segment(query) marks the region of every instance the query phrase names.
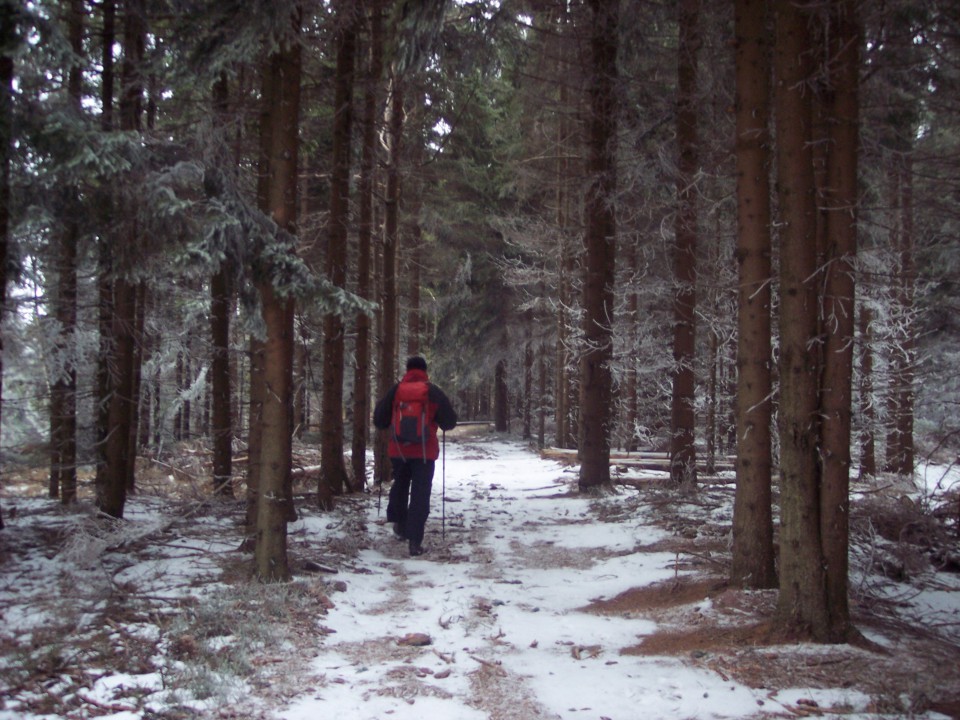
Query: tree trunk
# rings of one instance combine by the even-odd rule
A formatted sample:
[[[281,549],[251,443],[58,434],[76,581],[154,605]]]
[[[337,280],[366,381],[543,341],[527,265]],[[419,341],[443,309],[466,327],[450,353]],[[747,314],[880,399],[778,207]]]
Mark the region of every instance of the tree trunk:
[[[112,344],[109,364],[106,412],[106,437],[102,471],[97,476],[97,506],[102,512],[117,518],[122,518],[135,448],[131,446],[132,422],[135,405],[133,394],[136,351],[134,338],[136,318],[136,287],[121,274],[132,262],[130,255],[138,242],[138,228],[135,220],[130,220],[125,229],[124,246],[110,250],[119,258],[111,272],[121,271],[120,276],[114,275],[112,315],[108,337]],[[120,110],[120,128],[127,132],[139,131],[143,90],[141,73],[146,31],[144,23],[145,9],[142,0],[132,0],[127,4],[124,19],[124,57],[122,68]]]
[[[310,360],[308,350],[308,339],[309,333],[304,322],[295,320],[294,355],[294,392],[292,412],[292,421],[295,437],[303,438],[303,433],[309,429],[310,419],[310,404],[307,390],[310,382]]]
[[[251,336],[249,343],[249,359],[250,365],[249,378],[248,449],[246,507],[246,533],[243,545],[244,549],[252,551],[256,540],[262,458],[263,416],[263,397],[265,385],[264,376],[264,342]]]
[[[538,397],[539,399],[537,411],[538,426],[537,439],[537,446],[539,450],[545,448],[546,416],[547,376],[547,363],[546,359],[547,349],[541,344],[539,348],[538,357]]]
[[[891,315],[891,321],[887,323],[885,348],[890,375],[884,399],[885,418],[884,472],[899,473],[900,463],[899,406],[900,398],[901,372],[906,363],[903,358],[904,324],[902,316],[897,311],[903,309],[899,306],[900,294],[895,279],[890,290],[892,307],[896,309]],[[892,263],[893,278],[902,277],[902,235],[901,184],[903,174],[900,170],[900,157],[894,150],[885,163],[888,167],[889,193],[889,243],[891,255],[896,258]]]
[[[61,454],[63,441],[61,427],[63,412],[63,394],[62,381],[57,379],[50,386],[49,415],[50,469],[48,487],[48,498],[53,499],[60,498],[63,467]],[[56,366],[59,359],[54,359],[51,371],[59,373],[60,369]],[[63,349],[59,348],[58,356],[63,355]]]
[[[506,362],[502,359],[497,362],[495,369],[494,421],[496,432],[507,432],[509,423],[509,409],[508,392],[506,378]]]
[[[362,151],[358,189],[359,205],[357,277],[357,293],[361,298],[370,299],[371,241],[374,223],[373,204],[376,173],[376,152],[377,109],[382,69],[383,39],[382,34],[382,13],[379,0],[373,0],[369,16],[370,38],[369,63],[366,76],[366,86],[363,106]],[[356,325],[354,388],[354,406],[351,458],[355,490],[366,486],[366,461],[370,408],[370,317],[365,313],[357,313]]]
[[[862,479],[875,477],[877,472],[875,444],[875,427],[876,417],[873,393],[873,311],[861,302],[859,310],[860,360],[860,383],[859,390],[861,421],[860,444],[860,464],[859,477]]]
[[[570,430],[570,372],[569,329],[570,323],[568,309],[571,304],[570,278],[574,270],[573,253],[567,233],[569,197],[568,186],[570,171],[570,119],[562,112],[557,121],[556,148],[556,220],[558,252],[559,256],[557,286],[557,332],[554,393],[554,406],[556,431],[555,444],[561,448],[568,448],[573,446]],[[567,83],[559,82],[558,107],[568,107],[569,93]],[[561,5],[557,25],[558,38],[564,33],[567,22],[566,5]],[[561,53],[557,52],[557,73],[561,78],[567,70],[568,59]]]
[[[112,351],[112,341],[110,337],[112,310],[111,258],[108,237],[100,237],[98,244],[98,321],[99,343],[95,381],[96,403],[95,428],[97,467],[95,485],[99,486],[105,481],[101,476],[106,471],[105,456],[105,447],[108,428],[109,373],[108,360]],[[105,0],[102,4],[102,61],[101,88],[101,129],[106,132],[113,130],[115,21],[115,0]],[[105,224],[109,224],[113,212],[112,201],[108,188],[101,196],[102,207],[101,212]]]
[[[210,433],[213,442],[212,457],[212,480],[214,493],[226,497],[233,497],[232,475],[232,451],[233,431],[231,405],[231,395],[232,391],[229,356],[230,352],[230,320],[232,304],[228,270],[222,265],[212,277],[210,284],[210,301],[211,361],[210,376],[211,398],[211,424]],[[228,127],[229,87],[226,73],[222,72],[212,88],[214,110],[220,127]]]
[[[895,335],[893,374],[891,389],[895,411],[891,419],[892,433],[896,439],[892,453],[888,452],[888,471],[911,478],[914,468],[914,448],[913,425],[914,420],[916,344],[914,322],[914,302],[916,278],[916,266],[914,256],[913,217],[913,189],[912,159],[909,151],[898,158],[897,166],[899,197],[899,235],[896,250],[899,256],[899,272],[896,278],[896,295],[897,315],[899,322]]]
[[[109,428],[110,376],[110,360],[114,351],[114,343],[112,335],[113,303],[113,285],[112,278],[113,264],[110,248],[111,241],[106,238],[100,238],[98,250],[98,310],[99,348],[96,375],[96,447],[97,465],[95,485],[99,486],[107,482],[105,476],[107,471],[106,456],[106,444]],[[105,199],[104,211],[110,211],[112,204],[109,199]]]
[[[332,162],[326,269],[328,279],[338,288],[346,288],[347,243],[349,214],[350,167],[355,46],[358,13],[347,0],[339,0],[336,5],[337,39],[337,58],[334,83],[333,155]],[[331,312],[324,316],[323,387],[321,429],[321,475],[319,479],[318,495],[324,509],[332,509],[332,498],[347,489],[349,485],[344,459],[343,395],[345,322],[341,313]]]
[[[110,334],[113,342],[113,350],[110,361],[110,399],[108,407],[108,423],[109,431],[106,438],[104,457],[104,473],[97,475],[97,509],[115,518],[122,518],[126,498],[129,463],[129,455],[133,450],[130,445],[130,427],[133,385],[134,331],[136,300],[135,286],[125,279],[116,279],[113,284],[113,315]]]
[[[671,478],[674,483],[692,486],[696,483],[695,417],[696,303],[696,280],[697,222],[698,217],[696,185],[699,159],[697,153],[697,55],[701,41],[699,35],[699,0],[682,0],[679,4],[678,89],[676,124],[678,152],[677,203],[673,264],[675,285],[673,354],[674,364],[671,409]]]
[[[522,403],[522,438],[529,441],[532,436],[532,401],[533,373],[534,357],[532,343],[528,331],[528,336],[524,350],[524,387]]]
[[[246,533],[242,548],[251,551],[255,549],[257,538],[257,528],[262,460],[263,416],[263,400],[265,389],[264,340],[251,335],[248,346],[249,364],[248,459],[247,468],[246,519]],[[274,125],[279,121],[274,117],[277,105],[281,99],[279,77],[280,57],[272,57],[265,61],[261,69],[261,86],[257,186],[256,190],[258,208],[268,214],[274,206],[283,207],[283,200],[275,201],[271,198],[278,192],[273,179],[273,166],[276,154],[274,150]]]
[[[229,351],[231,299],[226,268],[221,268],[211,278],[211,337],[212,341],[211,378],[211,434],[213,442],[212,475],[214,493],[229,497],[233,497],[232,476],[232,448],[233,432],[231,408],[231,383],[229,361]]]
[[[262,346],[263,363],[262,383],[259,389],[262,415],[259,457],[259,478],[254,566],[255,575],[263,581],[286,581],[290,576],[286,547],[286,522],[295,517],[291,487],[292,422],[291,418],[294,302],[291,298],[278,296],[268,279],[258,284],[266,336]],[[268,133],[261,141],[265,164],[261,171],[265,178],[262,194],[264,208],[282,231],[292,232],[295,227],[297,204],[297,172],[301,63],[299,42],[294,41],[283,46],[267,58],[264,71],[264,87],[273,86],[273,91],[264,95],[265,111],[261,133]],[[296,16],[293,20],[295,32],[299,33],[300,19]],[[269,278],[273,269],[266,265],[264,275]]]
[[[420,194],[422,190],[418,187],[415,191],[411,211],[413,219],[409,237],[408,264],[407,342],[407,357],[421,354],[421,276],[423,256],[422,247],[422,229],[418,217],[421,204]],[[422,155],[421,151],[416,155]]]
[[[182,384],[180,388],[182,411],[180,415],[181,423],[181,439],[187,441],[191,440],[191,421],[192,405],[189,394],[193,384],[193,377],[191,349],[191,336],[188,334],[185,339],[186,346],[182,354]]]
[[[146,284],[140,280],[134,287],[134,317],[132,329],[131,386],[129,409],[129,451],[127,455],[127,466],[125,475],[128,494],[135,491],[135,480],[136,460],[138,448],[142,375],[146,298]]]
[[[290,513],[288,487],[291,481],[292,430],[289,404],[292,398],[292,367],[293,299],[278,297],[269,283],[258,285],[262,306],[263,319],[267,327],[267,337],[263,347],[263,390],[259,485],[254,560],[255,575],[264,582],[287,581],[290,577],[286,545],[287,531],[286,527]],[[291,50],[280,51],[286,57]]]
[[[830,620],[829,639],[839,642],[848,640],[851,627],[848,602],[849,496],[853,358],[855,334],[854,279],[857,244],[859,115],[858,95],[861,33],[856,8],[857,0],[833,0],[831,4],[830,63],[828,85],[832,101],[828,106],[830,126],[827,165],[827,188],[825,196],[826,256],[822,326],[825,337],[820,393],[821,535],[825,565],[826,599]]]
[[[10,223],[10,205],[11,199],[10,180],[13,144],[13,86],[14,64],[13,56],[6,53],[14,51],[16,34],[16,7],[9,3],[0,8],[0,325],[5,315],[8,274],[7,270]],[[3,333],[0,331],[0,401],[2,401],[3,369]],[[0,530],[4,527],[1,513],[0,515]],[[2,481],[2,468],[0,468],[0,481]]]
[[[625,253],[625,264],[627,276],[626,320],[630,339],[626,360],[626,379],[623,396],[626,413],[624,434],[625,438],[624,449],[631,453],[638,449],[637,429],[639,422],[639,409],[637,359],[639,351],[640,334],[639,311],[639,295],[636,290],[637,260],[637,242],[633,238],[626,242]]]
[[[396,369],[397,325],[396,257],[399,232],[400,175],[401,142],[404,120],[402,79],[395,75],[391,82],[387,123],[389,147],[389,157],[386,171],[385,226],[382,250],[381,304],[382,308],[378,396],[383,397],[390,389],[395,381]],[[390,479],[390,465],[387,455],[387,436],[382,432],[376,434],[375,449],[375,476],[378,482],[384,482]]]
[[[59,236],[56,304],[54,313],[58,327],[57,351],[55,362],[56,377],[51,388],[51,472],[50,497],[59,497],[64,505],[75,503],[77,494],[76,453],[76,399],[77,383],[75,338],[77,318],[77,246],[80,234],[75,210],[77,201],[75,190],[69,189],[64,192],[64,206],[66,213]],[[82,69],[78,62],[83,56],[83,26],[84,10],[82,0],[70,0],[68,14],[68,32],[71,48],[78,61],[70,69],[68,80],[68,99],[71,110],[79,117],[82,112]]]
[[[184,410],[182,399],[185,392],[185,355],[183,351],[179,350],[176,357],[175,364],[175,378],[177,393],[177,410],[174,417],[173,437],[175,441],[181,441],[185,439],[183,434],[184,420]]]
[[[407,155],[411,166],[406,175],[407,180],[404,186],[404,198],[408,198],[406,215],[409,219],[409,229],[406,234],[407,240],[404,246],[406,289],[406,357],[422,354],[422,332],[421,293],[423,262],[423,231],[420,221],[425,181],[423,176],[424,146],[422,139],[428,132],[423,126],[426,110],[426,94],[420,90],[416,95],[410,115],[418,121],[417,126],[408,129],[407,136],[412,140]]]
[[[568,400],[569,389],[567,364],[569,360],[569,353],[567,347],[567,315],[566,306],[562,299],[558,302],[557,315],[557,335],[555,359],[554,398],[555,425],[556,429],[555,438],[555,445],[562,448],[570,447],[568,423]],[[561,288],[560,298],[563,298],[565,281],[562,270],[559,281]]]
[[[720,355],[719,340],[716,329],[712,327],[709,331],[709,336],[707,357],[708,361],[708,371],[706,395],[706,413],[704,433],[705,439],[705,471],[708,475],[714,475],[716,471],[717,435],[718,381],[718,370],[722,359]]]
[[[585,347],[581,362],[579,451],[580,459],[579,488],[581,492],[593,492],[610,487],[609,457],[613,415],[612,378],[614,299],[616,259],[616,219],[614,205],[617,190],[616,165],[618,5],[604,0],[591,0],[591,63],[588,184],[584,201],[586,222],[585,237],[586,255],[583,300],[584,309],[583,334]]]
[[[738,323],[736,424],[737,430],[736,493],[733,518],[733,548],[731,583],[741,587],[766,588],[775,586],[771,477],[771,278],[769,108],[769,19],[766,0],[737,0],[735,7],[736,43],[736,157],[738,232],[737,238],[738,282]]]
[[[779,424],[781,455],[780,593],[775,622],[787,633],[799,633],[824,642],[829,638],[829,614],[826,601],[820,533],[820,508],[817,442],[818,374],[816,264],[816,211],[812,157],[812,103],[807,84],[813,75],[809,25],[811,16],[807,5],[799,5],[792,0],[776,0],[775,99],[777,138],[778,198],[780,214],[780,391]]]
[[[140,381],[138,429],[137,448],[147,448],[158,434],[157,424],[161,415],[158,409],[158,385],[160,377],[156,366],[152,376],[147,381],[146,387],[144,390],[142,376]],[[140,325],[139,336],[143,345],[140,352],[141,364],[143,356],[150,357],[160,347],[160,340],[157,332],[149,334],[145,333],[145,317],[137,320]],[[159,446],[161,442],[157,441],[154,446]]]

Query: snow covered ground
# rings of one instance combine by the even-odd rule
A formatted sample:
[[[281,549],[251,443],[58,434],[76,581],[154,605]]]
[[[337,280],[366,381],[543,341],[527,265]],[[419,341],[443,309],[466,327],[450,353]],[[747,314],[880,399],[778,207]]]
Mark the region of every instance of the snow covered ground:
[[[238,550],[237,517],[218,518],[195,504],[172,510],[158,498],[141,494],[131,500],[128,524],[111,535],[91,531],[90,518],[49,510],[51,501],[16,499],[17,488],[7,488],[3,500],[8,526],[3,535],[27,543],[5,545],[0,564],[0,678],[0,720],[105,717],[121,720],[194,716],[310,720],[314,718],[424,720],[525,719],[752,718],[835,712],[851,718],[901,717],[905,706],[917,718],[947,717],[901,696],[897,711],[884,710],[875,693],[837,679],[812,686],[800,682],[741,683],[703,652],[655,655],[634,652],[642,641],[661,630],[661,616],[636,610],[601,611],[636,588],[673,587],[703,575],[703,565],[689,562],[675,546],[675,531],[665,528],[662,511],[640,501],[634,489],[595,501],[570,492],[576,481],[576,469],[543,460],[515,441],[477,438],[447,442],[446,463],[438,464],[424,557],[410,558],[384,522],[386,496],[380,504],[376,494],[345,499],[332,515],[304,503],[289,530],[293,566],[337,571],[303,575],[268,606],[279,623],[288,605],[298,613],[286,623],[296,628],[281,639],[261,637],[243,610],[258,600],[237,591],[236,569],[246,561]],[[927,590],[913,593],[911,607],[920,617],[948,627],[960,621],[960,582],[947,575]],[[703,596],[672,611],[705,623],[720,616],[720,600]],[[63,533],[59,554],[29,554],[31,533]],[[688,507],[718,528],[729,522],[729,501]],[[762,658],[816,656],[816,645],[769,649]],[[199,692],[195,668],[198,656],[208,657],[207,694]],[[899,640],[876,626],[867,633],[877,643],[895,649]],[[871,652],[850,649],[854,665],[876,661]],[[45,682],[37,682],[37,664],[49,662]],[[250,651],[230,654],[243,636]],[[111,654],[137,660],[110,665]],[[203,614],[207,624],[226,626],[200,633]],[[233,662],[217,665],[208,658],[229,656]],[[52,627],[62,644],[51,643]]]
[[[654,630],[654,624],[643,619],[603,616],[579,611],[595,599],[608,599],[633,587],[670,579],[677,573],[674,553],[632,551],[639,545],[651,545],[666,534],[641,519],[608,523],[594,521],[593,502],[577,497],[561,497],[576,476],[552,462],[545,462],[513,443],[490,445],[452,445],[447,460],[447,536],[432,534],[426,557],[411,560],[383,527],[381,545],[363,552],[363,561],[374,572],[350,578],[351,591],[330,613],[325,624],[337,631],[320,648],[313,669],[327,680],[327,686],[296,701],[280,716],[289,720],[306,720],[329,714],[353,718],[444,718],[470,720],[491,717],[485,706],[493,700],[499,717],[744,717],[756,712],[767,693],[757,693],[669,658],[620,657],[619,651]],[[370,641],[388,643],[409,633],[427,633],[433,642],[428,649],[407,650],[394,660],[372,664],[364,661],[363,647]],[[421,681],[413,686],[402,669],[415,667]],[[494,683],[474,681],[476,675],[493,676]],[[434,531],[443,509],[435,506]],[[447,562],[447,550],[457,562]]]

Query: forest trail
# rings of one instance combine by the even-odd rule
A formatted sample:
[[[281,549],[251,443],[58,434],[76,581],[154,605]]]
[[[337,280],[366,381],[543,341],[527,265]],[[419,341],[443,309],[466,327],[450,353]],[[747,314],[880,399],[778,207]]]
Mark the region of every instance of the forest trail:
[[[765,718],[839,713],[848,719],[960,717],[960,668],[956,663],[960,578],[946,572],[917,573],[910,584],[857,574],[854,621],[875,646],[768,645],[761,630],[776,604],[777,591],[742,591],[725,587],[733,490],[730,482],[703,483],[693,495],[628,476],[620,492],[592,500],[576,493],[576,468],[542,458],[519,442],[492,435],[451,439],[447,445],[445,514],[442,464],[436,474],[425,556],[412,559],[385,522],[385,500],[369,494],[342,496],[333,512],[322,512],[308,483],[297,487],[298,519],[289,525],[288,552],[295,575],[291,583],[250,582],[250,557],[239,543],[245,499],[210,499],[206,479],[160,464],[143,470],[125,522],[104,524],[92,511],[92,478],[81,485],[84,503],[69,512],[47,497],[45,469],[31,470],[6,486],[9,524],[0,541],[0,720],[109,717],[115,720],[193,717],[252,720],[368,720],[472,720],[589,719]],[[875,537],[856,557],[884,549]],[[182,463],[196,462],[196,454],[182,453]]]
[[[884,651],[851,646],[765,645],[763,629],[775,606],[777,592],[729,590],[725,581],[733,492],[730,483],[703,486],[688,498],[667,487],[630,488],[593,500],[576,493],[577,468],[542,458],[520,443],[493,436],[462,438],[447,444],[445,514],[441,498],[443,467],[438,463],[424,557],[412,558],[385,521],[385,504],[370,496],[340,510],[355,517],[339,528],[322,515],[302,521],[302,535],[328,534],[302,542],[313,547],[355,544],[336,577],[343,591],[331,594],[332,607],[322,621],[327,633],[315,646],[297,648],[308,661],[309,689],[290,697],[276,718],[304,720],[328,716],[350,719],[528,720],[532,718],[614,720],[697,718],[765,718],[838,713],[849,719],[895,717],[956,717],[953,699],[960,693],[960,670],[953,673],[956,645],[918,627],[863,608],[858,624]],[[355,531],[360,539],[328,535]]]
[[[356,565],[339,574],[347,591],[332,596],[333,606],[323,624],[332,631],[318,646],[311,692],[293,701],[280,717],[293,720],[329,715],[347,718],[449,718],[454,720],[549,717],[629,718],[642,706],[646,717],[714,716],[717,697],[723,696],[722,716],[742,716],[758,709],[755,693],[704,669],[685,668],[680,661],[663,657],[653,660],[620,654],[656,628],[655,623],[627,609],[616,612],[588,612],[591,602],[611,601],[626,590],[678,577],[678,554],[655,547],[669,535],[626,509],[624,495],[593,501],[569,492],[577,477],[569,468],[544,460],[517,443],[468,439],[447,444],[445,521],[441,498],[443,470],[438,460],[425,557],[409,558],[405,543],[395,539],[384,520],[385,496],[378,514],[375,497],[366,509],[370,546],[357,554]]]

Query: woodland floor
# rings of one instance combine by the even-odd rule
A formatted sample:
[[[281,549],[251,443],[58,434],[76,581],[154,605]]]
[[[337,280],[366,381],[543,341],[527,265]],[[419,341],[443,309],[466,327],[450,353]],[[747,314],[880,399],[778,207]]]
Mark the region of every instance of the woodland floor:
[[[646,622],[653,628],[634,643],[598,638],[597,643],[542,639],[580,664],[601,659],[610,678],[633,657],[662,658],[750,690],[756,709],[748,714],[715,706],[706,716],[759,718],[817,716],[960,718],[960,592],[957,532],[888,482],[859,490],[852,521],[853,575],[851,602],[854,623],[866,638],[855,644],[822,646],[771,639],[770,624],[776,591],[744,591],[728,587],[730,485],[717,482],[686,498],[656,482],[632,482],[614,502],[597,502],[581,516],[562,509],[575,501],[571,472],[553,466],[557,484],[535,501],[551,508],[534,519],[516,517],[486,470],[466,474],[467,462],[493,459],[487,446],[468,438],[453,441],[451,461],[464,476],[449,480],[442,541],[436,533],[437,484],[427,557],[411,559],[383,524],[376,494],[346,495],[329,515],[313,507],[310,489],[299,487],[298,508],[307,521],[290,532],[288,553],[298,581],[277,589],[249,582],[249,557],[237,549],[242,502],[210,499],[203,488],[204,452],[186,447],[166,463],[143,463],[134,504],[143,508],[124,528],[107,527],[90,512],[90,478],[82,480],[83,511],[65,511],[45,498],[46,473],[38,469],[8,473],[0,498],[7,526],[0,536],[0,718],[244,718],[357,717],[431,717],[432,702],[463,707],[463,718],[609,717],[574,708],[564,713],[508,659],[537,646],[511,638],[506,610],[534,613],[540,609],[525,578],[536,572],[586,573],[599,563],[657,555],[674,557],[674,574],[598,597],[554,616],[560,626],[591,617]],[[661,532],[650,543],[584,552],[536,535],[544,525],[568,534],[596,523],[617,524],[642,515]],[[473,582],[455,615],[417,614],[424,588],[449,595]],[[853,689],[870,699],[858,709],[817,699],[817,689]],[[929,589],[949,596],[946,612],[927,616],[914,600]],[[370,715],[343,704],[342,697],[362,698]],[[372,580],[383,597],[375,601],[361,595]],[[298,447],[300,464],[314,465],[313,451]],[[338,660],[319,669],[318,652]],[[633,717],[674,717],[666,711],[642,713]],[[353,611],[350,629],[337,607]],[[510,568],[503,567],[503,547],[510,547]],[[683,708],[676,717],[702,716]],[[453,624],[458,634],[444,646]]]

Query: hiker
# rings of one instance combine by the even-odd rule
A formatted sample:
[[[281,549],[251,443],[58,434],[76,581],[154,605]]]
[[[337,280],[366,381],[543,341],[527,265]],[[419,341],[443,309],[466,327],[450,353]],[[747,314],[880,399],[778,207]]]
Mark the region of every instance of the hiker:
[[[390,490],[387,511],[387,521],[393,523],[394,536],[408,541],[410,556],[422,556],[424,530],[429,512],[430,496],[436,460],[440,451],[437,436],[438,427],[445,431],[453,429],[457,422],[457,415],[449,400],[440,388],[430,383],[427,374],[427,363],[423,357],[413,356],[407,360],[405,376],[376,404],[373,417],[375,427],[389,431],[388,454],[391,460],[393,484]]]

